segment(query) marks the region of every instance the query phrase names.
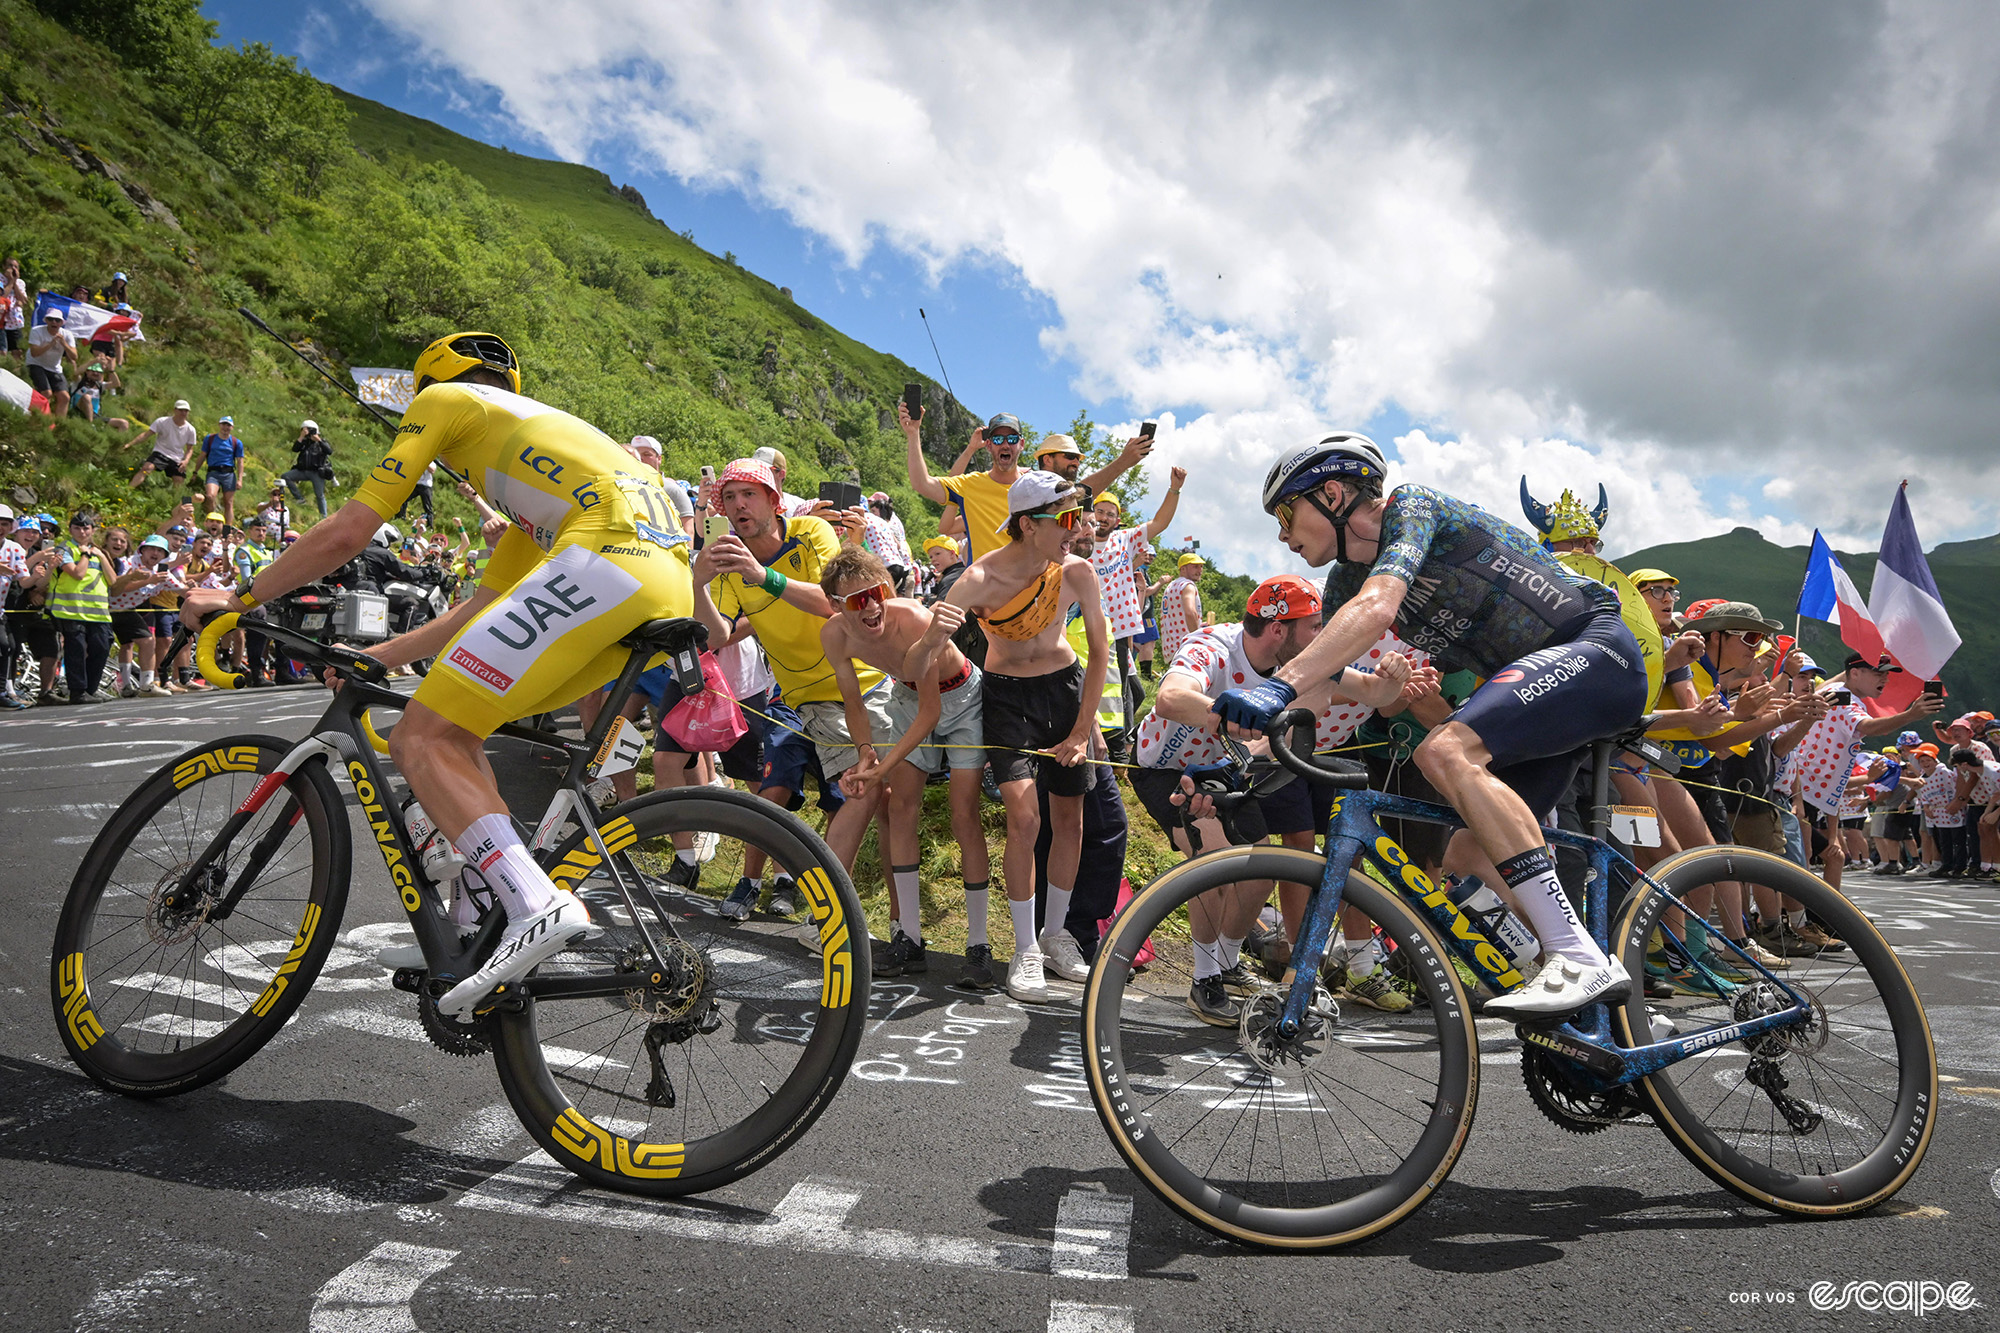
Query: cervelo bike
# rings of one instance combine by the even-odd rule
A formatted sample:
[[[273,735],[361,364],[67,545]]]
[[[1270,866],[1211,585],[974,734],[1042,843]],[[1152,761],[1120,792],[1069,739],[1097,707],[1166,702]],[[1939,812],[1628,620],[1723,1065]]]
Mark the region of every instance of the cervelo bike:
[[[569,769],[532,839],[536,857],[559,886],[579,893],[603,933],[502,990],[469,1022],[440,1014],[435,1000],[488,956],[504,928],[504,911],[490,905],[466,939],[447,916],[452,886],[431,882],[378,754],[387,751],[367,712],[404,706],[377,661],[271,624],[261,628],[295,657],[331,668],[343,683],[305,741],[235,734],[189,750],[156,771],[113,814],[80,865],[59,919],[50,974],[59,1030],[74,1061],[103,1087],[138,1098],[183,1093],[221,1077],[255,1054],[292,1018],[335,946],[348,893],[353,834],[332,770],[346,776],[426,961],[390,983],[411,994],[425,1034],[448,1056],[491,1055],[509,1103],[551,1158],[592,1184],[645,1195],[680,1195],[714,1188],[756,1170],[802,1136],[831,1100],[852,1061],[865,1021],[870,971],[866,918],[841,863],[803,822],[766,801],[705,786],[655,793],[600,814],[584,785],[611,764],[636,760],[643,738],[618,714],[646,663],[665,653],[682,681],[698,691],[702,627],[693,620],[654,620],[621,642],[632,650],[596,723],[581,742],[511,724],[498,732],[566,755]],[[685,895],[659,877],[673,858],[672,833],[708,830],[759,848],[796,881],[811,909],[810,942],[790,923],[727,923],[709,899]],[[196,644],[204,675],[226,689],[245,683],[216,664],[215,645],[239,617],[212,618]]]
[[[1092,1099],[1117,1150],[1164,1201],[1190,1220],[1236,1241],[1277,1248],[1333,1248],[1378,1235],[1413,1213],[1448,1176],[1470,1133],[1480,1082],[1479,1033],[1461,969],[1494,995],[1525,984],[1507,953],[1381,829],[1378,814],[1463,828],[1450,808],[1366,789],[1367,773],[1311,760],[1312,715],[1294,710],[1269,729],[1273,759],[1300,778],[1338,787],[1323,855],[1266,846],[1221,849],[1177,865],[1135,897],[1101,944],[1083,1004]],[[1566,1021],[1520,1026],[1522,1076],[1535,1103],[1557,1125],[1581,1135],[1649,1115],[1693,1165],[1738,1196],[1781,1213],[1830,1218],[1858,1213],[1889,1199],[1917,1170],[1932,1134],[1938,1068],[1920,999],[1892,950],[1858,908],[1809,872],[1777,856],[1733,845],[1688,850],[1643,873],[1609,843],[1608,759],[1623,749],[1673,772],[1673,760],[1643,738],[1644,725],[1597,745],[1588,836],[1551,830],[1550,840],[1588,855],[1587,928],[1600,945],[1616,949],[1634,981],[1629,999],[1590,1007]],[[1192,980],[1185,949],[1168,945],[1196,896],[1239,883],[1276,880],[1310,886],[1289,982],[1244,996],[1236,1030],[1199,1023],[1180,1002]],[[1765,886],[1799,901],[1849,947],[1769,970],[1710,931],[1715,950],[1749,981],[1735,987],[1700,966],[1723,998],[1647,1002],[1641,981],[1650,941],[1686,961],[1684,898],[1700,886],[1729,881]],[[1400,1016],[1337,1003],[1321,967],[1343,903],[1360,908],[1385,939],[1416,1004]],[[1132,961],[1153,933],[1157,957],[1142,971]]]

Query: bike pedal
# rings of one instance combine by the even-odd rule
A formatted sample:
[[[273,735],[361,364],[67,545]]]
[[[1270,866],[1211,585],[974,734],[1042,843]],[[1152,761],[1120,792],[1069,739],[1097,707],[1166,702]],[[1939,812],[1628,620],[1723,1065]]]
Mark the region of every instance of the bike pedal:
[[[419,993],[428,974],[426,970],[421,968],[397,968],[392,975],[392,985],[395,989],[414,994]]]

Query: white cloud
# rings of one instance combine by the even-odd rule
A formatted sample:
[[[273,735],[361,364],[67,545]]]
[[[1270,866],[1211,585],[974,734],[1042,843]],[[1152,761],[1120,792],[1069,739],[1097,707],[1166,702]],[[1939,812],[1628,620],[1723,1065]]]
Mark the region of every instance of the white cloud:
[[[1988,132],[2000,83],[2000,20],[1980,4],[1581,8],[1564,17],[1409,6],[904,5],[806,0],[769,7],[641,0],[614,8],[575,0],[483,9],[476,24],[440,0],[363,0],[432,60],[496,91],[506,112],[565,156],[608,155],[777,208],[861,270],[875,245],[898,247],[941,270],[957,262],[1001,263],[1054,304],[1043,349],[1073,365],[1085,396],[1189,409],[1162,449],[1204,470],[1185,516],[1250,569],[1274,568],[1253,492],[1271,452],[1329,426],[1361,423],[1392,402],[1426,426],[1399,441],[1407,472],[1513,516],[1520,471],[1541,491],[1609,489],[1614,550],[1750,523],[1786,542],[1818,525],[1864,546],[1875,538],[1896,481],[1908,474],[1926,536],[1991,530],[2000,396],[1989,363],[2000,332],[2000,143]]]

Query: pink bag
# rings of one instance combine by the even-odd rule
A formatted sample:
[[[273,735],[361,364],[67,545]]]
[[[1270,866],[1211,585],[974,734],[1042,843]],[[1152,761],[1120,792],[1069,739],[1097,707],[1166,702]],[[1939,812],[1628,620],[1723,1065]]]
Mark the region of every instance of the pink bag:
[[[1107,935],[1118,916],[1122,914],[1135,895],[1128,879],[1121,878],[1121,883],[1113,914],[1098,923],[1100,940]],[[1156,956],[1150,936],[1134,957],[1133,964],[1134,968],[1142,968],[1151,963]]]
[[[733,697],[713,653],[704,650],[700,655],[705,690],[685,695],[667,711],[661,723],[669,736],[689,753],[725,752],[748,733],[748,729],[739,705]]]

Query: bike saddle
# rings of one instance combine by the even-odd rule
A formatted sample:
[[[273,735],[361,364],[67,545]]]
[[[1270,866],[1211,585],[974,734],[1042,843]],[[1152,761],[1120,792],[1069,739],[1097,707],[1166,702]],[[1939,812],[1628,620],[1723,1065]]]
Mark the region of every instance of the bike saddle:
[[[707,644],[708,630],[700,621],[690,618],[663,618],[646,621],[620,640],[622,645],[632,648],[645,648],[660,652],[671,654],[687,649],[699,649]]]

